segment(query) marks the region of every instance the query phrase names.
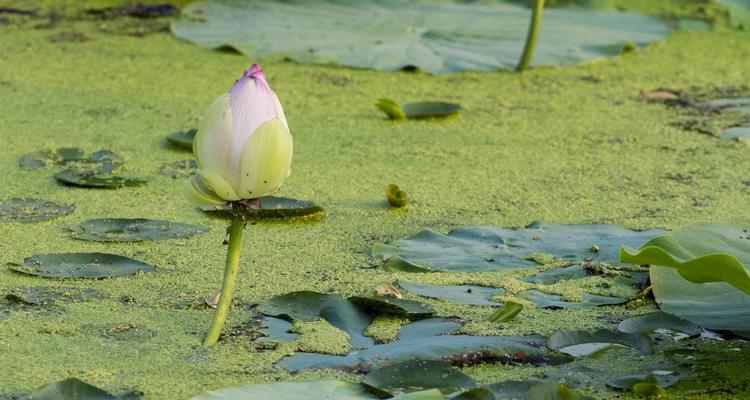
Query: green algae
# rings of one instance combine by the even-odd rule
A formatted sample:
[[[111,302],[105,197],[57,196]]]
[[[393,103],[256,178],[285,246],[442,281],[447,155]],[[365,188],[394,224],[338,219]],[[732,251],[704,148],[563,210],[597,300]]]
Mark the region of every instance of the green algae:
[[[523,75],[468,72],[437,77],[408,73],[384,73],[277,62],[263,64],[269,80],[281,99],[296,143],[293,170],[280,195],[313,200],[331,212],[323,223],[308,225],[259,224],[247,227],[236,297],[239,304],[250,304],[294,290],[334,291],[346,297],[370,291],[375,283],[402,279],[442,285],[477,284],[503,288],[512,293],[536,286],[515,280],[539,270],[415,278],[413,274],[359,268],[376,263],[367,254],[372,244],[410,236],[425,227],[442,231],[465,225],[524,226],[537,218],[562,223],[615,223],[634,228],[674,227],[700,221],[750,223],[747,148],[722,145],[719,140],[674,126],[675,109],[641,101],[640,91],[668,88],[739,86],[750,79],[744,60],[750,48],[746,33],[719,29],[711,32],[679,32],[665,42],[624,57],[566,68],[533,70]],[[160,165],[185,159],[185,153],[166,147],[163,137],[174,130],[195,126],[206,106],[233,83],[251,61],[235,54],[204,51],[159,32],[138,39],[101,28],[99,21],[62,19],[48,27],[35,28],[35,19],[1,25],[0,86],[2,156],[3,198],[31,196],[77,206],[76,213],[44,224],[3,223],[2,262],[19,260],[33,253],[107,251],[157,265],[161,273],[79,284],[110,293],[113,298],[64,305],[64,313],[34,313],[15,309],[0,319],[0,393],[27,393],[40,385],[74,376],[111,392],[130,387],[144,391],[146,399],[183,399],[209,390],[276,380],[357,379],[339,371],[306,371],[291,377],[273,363],[294,349],[285,347],[263,352],[247,341],[229,340],[208,350],[198,346],[213,313],[206,308],[178,308],[171,299],[208,297],[218,291],[225,254],[223,221],[209,219],[180,197],[180,181],[159,174]],[[59,187],[45,171],[21,171],[16,164],[20,156],[39,149],[68,147],[85,143],[87,149],[112,148],[122,156],[131,173],[149,178],[148,185],[105,192]],[[614,328],[619,318],[655,311],[654,303],[589,310],[545,310],[527,306],[518,318],[502,324],[483,322],[493,310],[412,297],[429,304],[442,316],[457,316],[472,321],[459,330],[471,334],[551,334],[560,330]],[[211,228],[203,237],[175,243],[102,244],[67,240],[64,229],[86,219],[107,217],[176,220]],[[748,348],[737,344],[691,342],[723,362],[707,362],[700,367],[722,385],[709,394],[678,387],[666,390],[676,398],[737,398],[747,394],[747,374],[736,366],[748,364]],[[387,95],[396,98],[441,98],[464,106],[460,119],[392,123],[371,105],[372,99]],[[485,383],[526,378],[554,367],[486,365],[465,369],[470,376]],[[146,327],[155,334],[143,341],[112,341],[85,326],[101,327],[114,322]],[[411,203],[407,212],[389,213],[382,201],[382,187],[395,180],[409,189]],[[612,351],[593,363],[603,369],[614,366],[628,374],[641,362],[629,353]],[[43,285],[42,280],[1,270],[0,292]],[[546,288],[565,293],[597,288],[597,276],[578,282]],[[48,36],[73,31],[82,33],[92,40],[49,42]],[[76,15],[81,6],[71,0],[53,4],[60,15]],[[228,327],[243,323],[251,316],[238,306],[230,313]],[[316,338],[310,346],[335,349],[338,339]],[[682,173],[691,175],[690,184],[665,177]],[[660,9],[668,2],[639,1]],[[98,1],[85,4],[106,5],[116,1]],[[609,291],[631,290],[615,284]],[[677,16],[685,10],[669,8]],[[118,301],[128,295],[134,302]]]

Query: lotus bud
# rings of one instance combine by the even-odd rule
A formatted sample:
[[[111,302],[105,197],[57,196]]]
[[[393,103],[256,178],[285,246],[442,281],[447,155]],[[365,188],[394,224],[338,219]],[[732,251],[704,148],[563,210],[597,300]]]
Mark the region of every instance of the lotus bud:
[[[183,192],[190,201],[198,205],[217,205],[227,202],[259,198],[276,192],[289,175],[293,149],[293,142],[282,107],[276,95],[266,81],[260,66],[254,63],[232,87],[229,92],[222,95],[211,104],[200,121],[197,133],[193,142],[193,152],[197,159],[199,170],[184,185]]]

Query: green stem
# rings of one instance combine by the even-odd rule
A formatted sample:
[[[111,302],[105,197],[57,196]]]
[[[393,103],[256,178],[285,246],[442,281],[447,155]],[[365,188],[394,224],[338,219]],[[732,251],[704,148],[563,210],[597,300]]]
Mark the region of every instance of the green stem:
[[[235,287],[240,255],[242,233],[244,226],[244,222],[241,218],[233,217],[231,224],[225,270],[222,288],[218,305],[208,332],[203,342],[203,346],[210,346],[216,343],[223,327],[232,301],[233,292]]]
[[[535,0],[535,4],[532,13],[531,20],[524,48],[522,56],[516,68],[516,72],[522,72],[528,69],[531,63],[536,44],[541,23],[544,5],[544,0]]]

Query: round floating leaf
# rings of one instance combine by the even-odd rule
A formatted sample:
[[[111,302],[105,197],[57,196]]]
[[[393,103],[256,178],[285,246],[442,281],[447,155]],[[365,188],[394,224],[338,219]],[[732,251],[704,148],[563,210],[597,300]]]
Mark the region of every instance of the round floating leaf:
[[[355,304],[366,312],[372,315],[390,315],[406,317],[413,319],[427,318],[436,312],[428,305],[411,300],[394,298],[385,296],[354,296],[347,299]]]
[[[649,333],[657,330],[664,329],[678,331],[690,336],[695,336],[701,333],[700,327],[686,320],[670,314],[662,312],[655,312],[653,313],[641,315],[623,320],[618,326],[619,331],[629,333]]]
[[[401,326],[398,335],[399,339],[404,340],[409,340],[432,336],[445,335],[449,334],[461,326],[461,323],[454,319],[438,318],[430,318],[412,322],[406,325]]]
[[[71,229],[73,238],[83,240],[106,242],[132,242],[150,240],[184,239],[206,232],[205,228],[197,226],[158,220],[138,219],[94,219],[86,221]]]
[[[528,8],[518,5],[495,2],[488,4],[392,0],[364,0],[353,2],[330,0],[308,1],[299,0],[280,2],[267,0],[250,3],[214,0],[193,3],[183,9],[183,18],[172,23],[171,30],[176,36],[210,49],[231,47],[253,58],[272,55],[288,58],[301,63],[338,64],[361,68],[373,68],[391,71],[413,66],[431,73],[444,73],[465,70],[494,70],[515,67],[525,42],[530,12]],[[662,21],[636,13],[581,9],[546,9],[534,60],[534,65],[568,65],[592,59],[619,54],[624,44],[629,42],[641,46],[667,37],[670,27]]]
[[[285,399],[306,400],[334,399],[339,400],[375,400],[379,398],[368,391],[364,386],[354,383],[330,380],[308,382],[278,382],[267,384],[260,384],[217,390],[191,398],[190,400],[236,400],[240,399],[267,400]]]
[[[182,149],[191,151],[192,153],[193,147],[193,141],[195,136],[197,132],[197,129],[192,129],[185,131],[176,131],[168,135],[167,138],[168,143],[174,146]]]
[[[728,330],[750,338],[750,229],[731,225],[708,224],[687,226],[667,235],[654,237],[636,250],[628,247],[622,247],[621,258],[623,262],[651,264],[650,274],[655,298],[662,310],[708,329]]]
[[[384,259],[386,270],[413,272],[442,271],[447,272],[469,272],[488,271],[506,268],[537,265],[526,257],[533,253],[546,253],[567,260],[590,260],[612,263],[618,262],[618,250],[621,245],[636,245],[658,234],[664,234],[664,230],[635,231],[615,225],[568,225],[534,222],[525,228],[519,229],[512,229],[483,226],[473,226],[456,229],[445,235],[429,230],[425,230],[410,239],[397,241],[391,245],[377,244],[372,249],[373,256]]]
[[[59,205],[45,200],[37,199],[11,198],[0,203],[0,220],[8,222],[16,222],[31,223],[44,221],[71,214],[75,208],[73,205]]]
[[[144,179],[124,177],[117,175],[87,171],[68,170],[58,173],[54,176],[57,181],[66,185],[91,188],[104,188],[111,189],[129,186],[140,186],[146,183]]]
[[[11,270],[21,273],[49,278],[66,279],[74,279],[78,278],[89,279],[96,279],[120,276],[128,276],[141,272],[155,272],[155,267],[127,257],[112,254],[96,253],[55,253],[36,255],[26,258],[23,265],[17,264],[11,264]]]
[[[550,349],[557,350],[578,357],[592,354],[614,345],[621,345],[635,348],[645,354],[649,354],[653,353],[653,344],[649,337],[645,335],[639,334],[618,332],[606,330],[598,330],[593,332],[577,330],[554,333],[547,341],[547,345]]]
[[[362,379],[362,383],[378,393],[389,397],[405,393],[436,389],[445,394],[472,388],[477,386],[470,377],[454,368],[449,364],[442,361],[410,360],[398,363],[375,369]]]
[[[471,285],[448,286],[425,284],[400,280],[397,283],[400,287],[410,292],[426,297],[444,300],[462,304],[482,306],[492,306],[499,307],[504,304],[488,300],[494,296],[499,296],[506,292],[502,289]]]
[[[136,400],[141,398],[141,393],[134,391],[129,391],[118,393],[113,395],[101,389],[86,383],[76,378],[69,378],[58,382],[48,384],[34,391],[24,398],[36,400]]]
[[[324,209],[320,206],[310,201],[293,199],[284,197],[268,196],[260,198],[261,209],[254,212],[249,212],[245,214],[249,219],[255,220],[276,219],[309,218],[316,218],[324,216]],[[209,214],[231,219],[232,213],[231,206],[225,205],[205,207],[201,209]]]
[[[160,169],[161,174],[170,178],[175,179],[188,177],[196,173],[198,169],[197,161],[190,159],[186,160],[182,160],[170,163],[163,164]]]
[[[624,304],[627,300],[623,298],[615,297],[593,295],[586,293],[581,294],[582,301],[578,302],[564,301],[560,295],[546,293],[533,289],[518,293],[518,296],[534,302],[535,306],[539,308],[566,309],[581,309],[592,308],[598,306]]]

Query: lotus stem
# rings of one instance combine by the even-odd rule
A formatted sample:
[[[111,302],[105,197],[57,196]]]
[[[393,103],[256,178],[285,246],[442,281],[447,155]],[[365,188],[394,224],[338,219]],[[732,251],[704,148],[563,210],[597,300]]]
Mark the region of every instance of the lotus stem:
[[[544,0],[535,0],[535,4],[533,8],[528,32],[522,56],[516,68],[516,72],[522,72],[526,70],[530,67],[536,45],[538,34],[541,24],[544,5]]]
[[[237,271],[238,271],[241,246],[241,240],[244,227],[244,220],[239,216],[235,215],[232,219],[229,236],[228,248],[225,271],[219,301],[211,324],[208,332],[203,342],[203,346],[209,346],[213,345],[217,342],[226,320],[227,315],[232,302],[232,298],[236,282]]]

